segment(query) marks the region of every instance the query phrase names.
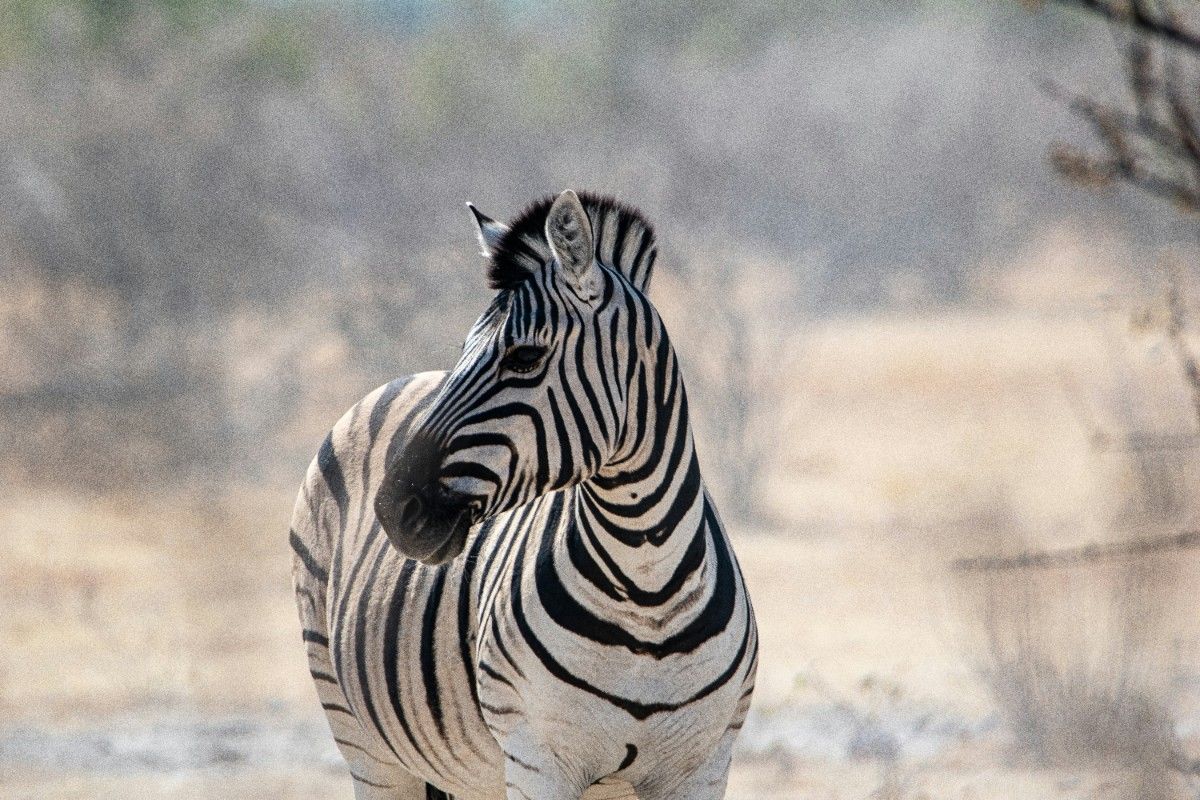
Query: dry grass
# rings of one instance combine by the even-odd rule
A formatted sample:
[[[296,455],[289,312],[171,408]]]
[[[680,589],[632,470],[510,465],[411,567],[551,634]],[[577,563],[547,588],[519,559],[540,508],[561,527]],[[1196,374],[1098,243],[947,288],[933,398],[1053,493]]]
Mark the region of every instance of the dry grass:
[[[1110,770],[1081,774],[1075,771],[1033,771],[967,763],[936,765],[896,777],[881,774],[880,768],[867,764],[836,765],[815,763],[783,773],[774,765],[749,762],[733,766],[726,800],[1015,800],[1142,800],[1136,779],[1120,771]],[[124,800],[131,797],[159,797],[186,800],[219,797],[229,800],[256,800],[266,796],[282,800],[307,800],[314,797],[349,800],[352,796],[349,780],[343,775],[319,769],[293,771],[244,773],[216,771],[162,776],[132,775],[46,775],[26,774],[9,776],[2,785],[8,797],[48,800]]]
[[[1043,765],[1109,766],[1163,771],[1175,742],[1169,696],[1171,666],[1160,624],[1164,610],[1162,593],[1148,583],[1160,579],[1162,564],[1118,566],[1117,571],[1086,567],[1086,580],[1060,574],[1011,575],[986,581],[982,626],[987,641],[985,681],[1008,719],[1019,746]]]
[[[829,322],[815,332],[811,372],[797,387],[803,413],[773,487],[773,500],[791,533],[734,531],[763,634],[758,706],[765,709],[828,701],[797,676],[816,676],[829,691],[873,714],[865,685],[890,687],[910,705],[975,720],[1002,709],[1018,751],[967,741],[927,760],[900,753],[893,763],[752,759],[737,765],[730,798],[1111,798],[1169,796],[1161,768],[1172,722],[1195,718],[1194,678],[1200,627],[1184,601],[1200,587],[1200,556],[1173,554],[1097,570],[990,576],[971,586],[946,584],[945,565],[954,556],[1097,540],[1125,512],[1136,471],[1096,453],[1060,383],[1063,362],[1085,377],[1089,400],[1102,414],[1110,347],[1092,324],[1052,317],[957,315],[932,322],[904,319]],[[91,498],[26,488],[0,510],[0,636],[16,646],[0,649],[0,715],[7,721],[102,724],[116,713],[169,715],[210,711],[316,713],[290,598],[285,529],[293,487]],[[15,794],[44,797],[207,796],[219,785],[227,796],[345,794],[341,775],[14,776]],[[317,421],[291,435],[319,440]],[[723,468],[712,450],[702,450],[708,470]],[[1173,520],[1188,521],[1187,493]]]
[[[255,709],[269,702],[292,702],[308,696],[290,589],[290,571],[284,529],[289,504],[277,495],[247,492],[206,499],[179,495],[132,498],[84,499],[45,492],[16,497],[0,514],[0,600],[7,612],[0,618],[0,634],[13,645],[0,654],[0,717],[6,720],[87,719],[119,711],[167,711],[180,708]]]

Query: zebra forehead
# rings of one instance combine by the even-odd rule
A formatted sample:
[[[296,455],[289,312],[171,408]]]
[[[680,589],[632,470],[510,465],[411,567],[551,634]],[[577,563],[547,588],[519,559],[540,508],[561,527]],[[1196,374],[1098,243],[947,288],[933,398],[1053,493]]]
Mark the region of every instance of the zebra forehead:
[[[591,223],[596,257],[600,262],[621,272],[639,290],[646,291],[656,252],[655,234],[652,226],[640,211],[610,196],[585,192],[577,193]],[[488,271],[489,284],[494,290],[512,290],[527,282],[553,259],[544,235],[545,219],[556,197],[548,196],[529,205],[510,223],[509,227],[492,248]]]

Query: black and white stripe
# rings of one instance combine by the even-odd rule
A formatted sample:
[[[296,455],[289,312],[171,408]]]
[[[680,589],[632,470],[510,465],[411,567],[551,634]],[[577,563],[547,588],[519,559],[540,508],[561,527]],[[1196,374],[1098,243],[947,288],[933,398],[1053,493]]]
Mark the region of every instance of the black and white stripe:
[[[610,199],[568,192],[532,206],[506,227],[474,211],[496,297],[474,326],[452,372],[415,374],[380,387],[347,412],[323,443],[298,498],[291,531],[296,591],[312,675],[336,741],[351,768],[357,798],[456,798],[460,800],[606,798],[714,800],[723,796],[733,740],[749,706],[757,658],[757,633],[740,569],[703,481],[688,421],[686,392],[666,330],[645,294],[656,254],[653,231],[639,213]]]

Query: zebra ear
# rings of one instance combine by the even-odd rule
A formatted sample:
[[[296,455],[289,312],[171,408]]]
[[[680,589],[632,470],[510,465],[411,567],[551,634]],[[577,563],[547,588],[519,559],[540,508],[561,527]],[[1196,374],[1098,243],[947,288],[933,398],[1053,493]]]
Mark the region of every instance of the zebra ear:
[[[595,253],[591,223],[575,191],[567,190],[558,195],[547,214],[545,225],[545,237],[557,261],[565,271],[581,297],[589,302],[598,296],[597,283],[598,276],[595,267]]]
[[[477,228],[476,233],[481,246],[482,254],[490,259],[494,254],[496,246],[501,239],[509,230],[508,226],[496,221],[479,211],[472,203],[468,202],[467,207],[472,214]]]

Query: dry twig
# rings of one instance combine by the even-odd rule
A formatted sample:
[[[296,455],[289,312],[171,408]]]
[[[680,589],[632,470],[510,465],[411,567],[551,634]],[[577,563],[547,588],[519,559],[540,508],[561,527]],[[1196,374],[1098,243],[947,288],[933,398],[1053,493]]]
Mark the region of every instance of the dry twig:
[[[1200,547],[1200,531],[1188,531],[1182,533],[1103,544],[1089,544],[1078,547],[1051,551],[1043,550],[1032,550],[1012,556],[987,556],[958,559],[952,563],[953,570],[964,572],[1021,569],[1039,569],[1068,567],[1121,558],[1137,557]]]

